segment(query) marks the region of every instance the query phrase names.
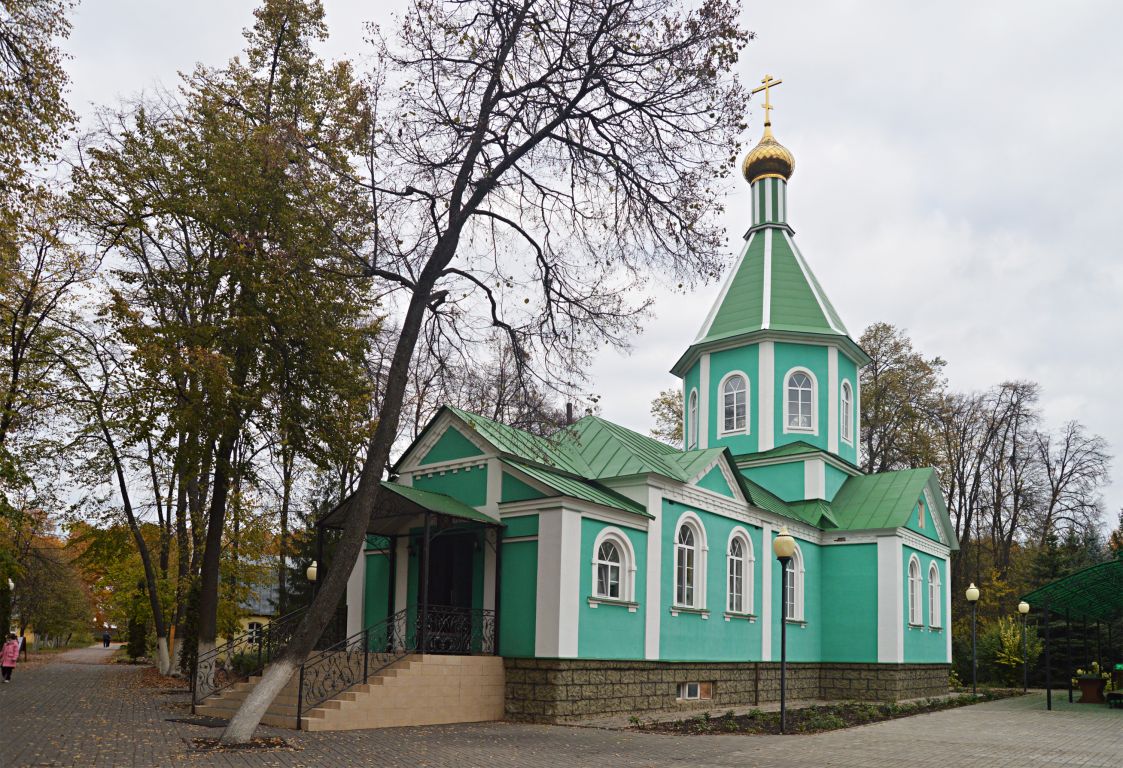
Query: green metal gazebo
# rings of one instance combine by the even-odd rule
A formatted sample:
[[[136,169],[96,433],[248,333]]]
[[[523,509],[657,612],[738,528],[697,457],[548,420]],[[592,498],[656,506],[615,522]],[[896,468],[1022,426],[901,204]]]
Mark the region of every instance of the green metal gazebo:
[[[1031,605],[1042,609],[1045,629],[1045,653],[1047,709],[1052,709],[1050,649],[1050,614],[1064,614],[1066,621],[1079,620],[1109,623],[1109,648],[1112,644],[1110,640],[1111,623],[1123,616],[1123,558],[1118,553],[1115,559],[1085,568],[1026,594],[1021,598]],[[1070,703],[1072,699],[1071,675],[1068,684]]]

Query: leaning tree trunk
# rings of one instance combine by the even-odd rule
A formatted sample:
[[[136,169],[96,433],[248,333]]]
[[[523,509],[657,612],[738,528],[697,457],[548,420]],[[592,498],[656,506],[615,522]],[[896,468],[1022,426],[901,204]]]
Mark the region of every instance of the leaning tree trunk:
[[[439,270],[448,262],[435,254],[416,286],[406,313],[389,372],[378,424],[361,471],[358,487],[352,498],[343,531],[327,574],[287,648],[267,669],[230,721],[220,740],[227,744],[244,743],[250,740],[269,706],[313,648],[334,612],[365,540],[370,517],[379,497],[382,468],[386,466],[397,429],[412,356],[416,346],[427,305]]]

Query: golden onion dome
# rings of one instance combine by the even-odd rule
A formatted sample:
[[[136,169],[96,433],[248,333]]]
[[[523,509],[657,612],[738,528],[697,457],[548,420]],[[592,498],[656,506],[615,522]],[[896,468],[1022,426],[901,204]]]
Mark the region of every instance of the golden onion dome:
[[[742,166],[742,172],[746,180],[751,184],[762,178],[781,178],[786,181],[790,178],[794,170],[794,155],[776,140],[772,132],[770,122],[766,122],[762,139],[745,157]]]

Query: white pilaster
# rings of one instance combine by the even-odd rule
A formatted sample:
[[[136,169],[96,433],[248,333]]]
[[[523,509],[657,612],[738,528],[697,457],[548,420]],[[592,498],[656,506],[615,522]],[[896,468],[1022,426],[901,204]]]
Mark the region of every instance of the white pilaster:
[[[826,499],[825,482],[825,462],[820,458],[804,460],[804,482],[805,486],[804,499]]]
[[[698,447],[702,449],[708,448],[708,435],[709,417],[711,405],[710,390],[710,353],[703,353],[700,358],[699,407],[699,424]]]
[[[572,658],[578,656],[581,556],[581,514],[572,510],[563,510],[562,519],[559,624],[558,657]]]
[[[486,491],[485,510],[498,519],[498,505],[501,499],[502,467],[501,463],[498,458],[491,458],[487,460],[487,472]]]
[[[557,509],[540,512],[539,518],[535,656],[564,658],[577,656],[580,577],[580,514],[572,510]]]
[[[761,648],[761,661],[771,661],[772,625],[772,610],[774,599],[772,592],[772,526],[766,522],[762,527],[762,538],[761,555],[759,559],[761,563],[761,605],[760,614]]]
[[[951,599],[951,571],[950,556],[943,557],[944,571],[941,581],[941,588],[944,593],[944,612],[941,621],[946,639],[946,660],[949,665],[952,661],[952,621],[951,608],[952,604]]]
[[[408,594],[409,564],[408,537],[403,536],[396,539],[395,554],[395,572],[394,576],[395,588],[393,613],[407,608]]]
[[[903,659],[903,607],[903,579],[902,548],[900,539],[895,536],[879,536],[877,540],[878,568],[878,663],[901,663]],[[950,623],[948,629],[950,635]]]
[[[649,660],[658,660],[660,656],[660,643],[662,604],[661,594],[662,576],[661,560],[662,552],[662,540],[661,525],[663,516],[661,492],[656,488],[648,486],[647,512],[655,517],[648,523],[647,536],[647,560],[645,610],[645,658]]]
[[[500,530],[493,528],[487,528],[484,535],[483,554],[484,559],[483,568],[483,610],[495,610],[496,549],[500,544]]]
[[[347,617],[346,624],[348,637],[362,630],[364,623],[364,599],[366,554],[364,545],[351,572],[346,585],[346,595]]]
[[[828,450],[833,453],[837,453],[839,449],[839,393],[840,386],[838,364],[838,348],[831,345],[828,349],[828,372],[827,376],[828,398],[828,423],[827,427],[828,443]]]

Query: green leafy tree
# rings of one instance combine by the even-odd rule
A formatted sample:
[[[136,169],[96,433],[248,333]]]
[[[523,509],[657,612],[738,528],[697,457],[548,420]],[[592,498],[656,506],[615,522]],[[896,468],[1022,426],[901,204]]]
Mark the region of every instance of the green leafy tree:
[[[318,415],[362,387],[365,349],[378,327],[362,282],[356,280],[350,256],[367,235],[368,204],[333,173],[361,150],[367,126],[362,94],[347,64],[326,65],[310,47],[325,34],[320,4],[275,0],[258,9],[254,26],[246,32],[246,56],[219,70],[200,67],[185,79],[182,102],[154,105],[120,117],[111,133],[90,140],[86,165],[75,172],[79,215],[95,236],[121,260],[107,315],[113,331],[131,352],[148,384],[135,388],[159,403],[171,443],[185,447],[175,463],[188,466],[210,495],[191,527],[200,539],[198,641],[207,648],[214,643],[219,621],[220,571],[233,490],[240,480],[239,446],[274,428],[289,445],[303,446],[297,426],[313,428]],[[138,419],[138,436],[149,428]]]
[[[684,395],[681,387],[674,387],[661,391],[651,402],[651,415],[656,423],[651,432],[652,436],[677,447],[682,447],[684,434],[683,429]]]
[[[916,351],[904,331],[888,323],[876,323],[866,328],[858,342],[872,360],[861,372],[861,420],[862,468],[869,473],[937,465],[937,457],[934,426],[944,388],[942,373],[945,361],[938,357],[928,358]]]

